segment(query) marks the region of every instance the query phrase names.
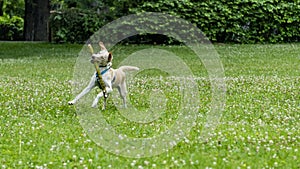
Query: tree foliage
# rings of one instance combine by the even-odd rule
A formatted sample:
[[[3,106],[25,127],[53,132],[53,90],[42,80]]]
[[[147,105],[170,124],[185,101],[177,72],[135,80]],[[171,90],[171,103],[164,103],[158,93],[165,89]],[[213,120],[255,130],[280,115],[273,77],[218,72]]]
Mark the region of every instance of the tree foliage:
[[[225,42],[253,43],[260,42],[268,42],[272,43],[279,42],[294,42],[300,40],[300,1],[296,0],[237,0],[233,1],[219,0],[205,0],[201,1],[191,0],[183,0],[179,1],[175,0],[159,0],[155,2],[146,2],[137,8],[133,9],[133,12],[153,11],[154,12],[164,12],[181,17],[197,25],[212,41]]]
[[[299,42],[300,38],[300,0],[237,0],[233,1],[221,0],[154,0],[103,0],[51,0],[52,13],[50,19],[51,40],[57,42],[62,42],[81,43],[88,39],[95,31],[100,29],[104,25],[122,16],[144,12],[160,12],[169,14],[180,17],[196,25],[210,40],[218,42],[251,43],[266,43]],[[5,8],[4,13],[11,13],[16,16],[23,18],[23,16],[16,4],[12,11],[18,11],[20,12],[10,12]],[[20,6],[21,0],[15,0]],[[142,37],[150,39],[154,36]],[[9,0],[4,0],[7,6]],[[3,28],[3,22],[1,22],[0,27]],[[137,37],[137,42],[141,37]],[[13,2],[8,5],[13,5]],[[11,24],[15,26],[18,24]],[[7,28],[12,30],[14,28]],[[10,18],[5,20],[11,20]]]
[[[0,36],[0,40],[21,40],[23,37],[23,27],[24,21],[23,16],[24,18],[24,0],[0,0],[0,32],[1,30]]]
[[[24,17],[25,5],[25,4],[24,0],[1,0],[0,3],[0,7],[2,12],[0,12],[0,16],[2,16],[7,15],[11,17],[13,16]]]
[[[0,36],[0,40],[22,40],[23,38],[23,27],[24,21],[21,17],[15,16],[9,17],[11,16],[6,15],[4,16],[0,16],[0,29],[1,31]]]
[[[106,23],[107,23],[106,19],[108,19],[104,16],[96,13],[97,12],[92,12],[88,10],[84,10],[75,8],[70,8],[72,9],[67,9],[59,11],[53,12],[50,18],[51,34],[51,40],[58,43],[66,43],[64,42],[73,43],[82,43],[88,39],[89,37]]]

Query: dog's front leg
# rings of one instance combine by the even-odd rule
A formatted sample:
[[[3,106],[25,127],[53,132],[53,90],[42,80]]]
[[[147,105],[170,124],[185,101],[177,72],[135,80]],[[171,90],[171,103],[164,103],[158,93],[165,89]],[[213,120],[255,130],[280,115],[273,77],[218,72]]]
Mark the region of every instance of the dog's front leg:
[[[96,108],[100,98],[103,97],[103,92],[100,92],[96,97],[93,102],[92,107],[95,108]],[[111,86],[111,84],[108,88],[107,86],[106,89],[107,94],[111,93],[113,90]],[[106,102],[105,101],[102,109],[104,110],[106,106]]]
[[[95,76],[92,76],[92,77],[88,85],[85,89],[83,89],[81,93],[76,96],[74,100],[73,98],[73,100],[68,102],[69,105],[73,105],[74,104],[82,97],[86,94],[92,90],[90,89],[92,89],[96,86],[95,81],[96,81]]]

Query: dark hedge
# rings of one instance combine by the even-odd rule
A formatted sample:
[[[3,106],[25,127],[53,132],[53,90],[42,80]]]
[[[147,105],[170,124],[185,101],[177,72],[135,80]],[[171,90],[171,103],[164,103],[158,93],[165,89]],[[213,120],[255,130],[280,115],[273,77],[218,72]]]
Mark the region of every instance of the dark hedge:
[[[141,4],[126,10],[122,9],[122,13],[133,14],[143,12],[161,12],[177,16],[186,20],[194,24],[213,42],[231,43],[276,43],[299,42],[300,38],[300,0],[237,0],[233,1],[221,0],[203,0],[199,2],[195,0],[159,0],[155,2],[145,1]],[[104,25],[117,18],[118,12],[113,12],[97,14],[96,12],[86,10],[70,9],[54,12],[50,19],[52,41],[59,42],[81,43],[87,40],[90,36]],[[161,39],[167,37],[161,36],[156,37],[152,35],[143,35],[129,38],[129,41],[135,43],[145,42],[152,43],[154,39],[158,39],[162,43],[171,43],[175,40]],[[127,0],[123,0],[123,3]]]

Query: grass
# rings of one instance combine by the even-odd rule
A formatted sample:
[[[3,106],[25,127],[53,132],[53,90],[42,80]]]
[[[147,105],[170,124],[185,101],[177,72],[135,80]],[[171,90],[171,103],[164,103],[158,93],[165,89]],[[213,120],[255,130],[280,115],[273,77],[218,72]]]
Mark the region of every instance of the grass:
[[[127,56],[142,49],[157,48],[174,53],[184,60],[194,74],[198,90],[199,106],[196,123],[188,135],[173,148],[157,156],[142,158],[128,158],[116,155],[105,150],[93,142],[93,139],[83,127],[86,123],[81,121],[82,115],[73,107],[66,104],[73,98],[72,90],[74,66],[76,62],[76,58],[82,47],[81,45],[58,45],[43,43],[0,43],[0,163],[2,168],[299,168],[300,134],[299,136],[300,110],[300,44],[256,45],[215,45],[225,69],[226,83],[226,104],[221,121],[216,128],[208,133],[208,138],[203,140],[201,133],[205,120],[206,112],[210,110],[211,90],[204,66],[196,60],[192,53],[186,48],[178,46],[118,46],[114,48],[114,65],[118,65]],[[161,90],[167,96],[166,107],[166,113],[157,114],[161,117],[152,122],[143,124],[130,121],[124,117],[129,114],[120,114],[109,99],[108,110],[102,112],[102,117],[119,132],[125,133],[127,136],[144,138],[156,135],[172,126],[178,117],[177,111],[180,106],[180,94],[176,80],[169,83],[170,87],[156,85],[164,82],[158,80],[159,71],[152,70],[137,75],[134,83],[129,86],[130,96],[130,102],[140,110],[147,111],[150,106],[150,94],[157,89]],[[97,115],[92,117],[89,122],[95,122]]]

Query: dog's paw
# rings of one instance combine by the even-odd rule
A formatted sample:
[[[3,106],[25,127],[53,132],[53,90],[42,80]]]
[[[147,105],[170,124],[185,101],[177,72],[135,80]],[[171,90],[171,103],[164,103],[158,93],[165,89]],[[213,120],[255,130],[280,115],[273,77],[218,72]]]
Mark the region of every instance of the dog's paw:
[[[93,108],[97,108],[97,104],[95,104],[93,103],[91,107]]]
[[[74,105],[76,103],[73,101],[69,101],[68,104],[70,105]]]

